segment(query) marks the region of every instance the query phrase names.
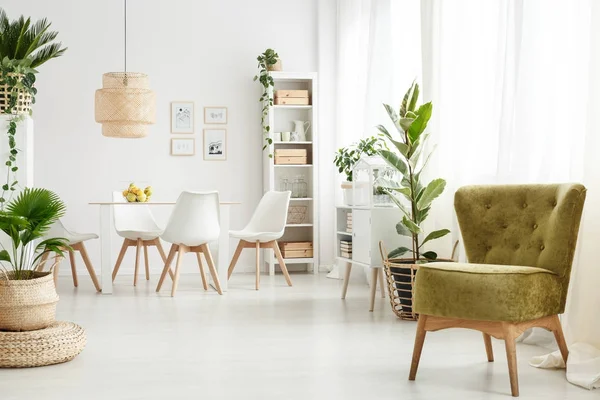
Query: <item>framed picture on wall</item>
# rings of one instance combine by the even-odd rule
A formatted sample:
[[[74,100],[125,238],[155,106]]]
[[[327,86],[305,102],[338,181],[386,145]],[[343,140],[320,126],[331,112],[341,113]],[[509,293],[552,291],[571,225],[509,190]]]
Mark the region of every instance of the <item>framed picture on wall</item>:
[[[227,124],[227,107],[204,107],[204,124]]]
[[[227,158],[227,140],[226,129],[219,128],[221,129],[204,129],[203,147],[204,159],[208,161],[225,161]]]
[[[171,156],[191,156],[195,155],[195,138],[172,138],[171,141]]]
[[[171,102],[171,133],[187,133],[191,134],[194,133],[194,103],[187,101],[179,101],[175,102]]]

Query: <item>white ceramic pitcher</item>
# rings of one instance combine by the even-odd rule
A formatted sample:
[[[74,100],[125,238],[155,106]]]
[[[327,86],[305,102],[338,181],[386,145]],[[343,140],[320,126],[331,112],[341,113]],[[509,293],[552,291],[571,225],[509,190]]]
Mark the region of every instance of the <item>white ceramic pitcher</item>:
[[[311,125],[310,121],[307,121],[295,120],[293,121],[292,121],[294,125],[294,133],[295,131],[297,137],[297,141],[306,141],[307,139],[307,132]]]

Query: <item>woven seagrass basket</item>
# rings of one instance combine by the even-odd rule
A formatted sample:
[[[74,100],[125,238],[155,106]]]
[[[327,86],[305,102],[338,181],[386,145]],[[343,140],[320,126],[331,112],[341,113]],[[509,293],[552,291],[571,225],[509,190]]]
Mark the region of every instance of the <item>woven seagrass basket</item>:
[[[46,328],[55,322],[56,306],[59,299],[55,286],[52,272],[39,272],[35,271],[33,279],[19,280],[11,279],[15,272],[9,272],[5,274],[0,274],[0,331],[28,331]]]
[[[11,98],[14,96],[18,97],[16,103],[10,112],[10,113],[15,115],[29,113],[31,109],[32,96],[21,89],[11,88],[9,85],[5,84],[0,86],[0,114],[4,114],[9,107]],[[9,76],[16,76],[19,81],[23,79],[23,74],[8,73]]]

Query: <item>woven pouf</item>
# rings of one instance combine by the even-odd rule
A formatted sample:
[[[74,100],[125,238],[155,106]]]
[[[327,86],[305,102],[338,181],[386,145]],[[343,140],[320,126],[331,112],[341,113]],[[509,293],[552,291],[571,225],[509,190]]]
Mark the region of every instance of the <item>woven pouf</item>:
[[[17,368],[42,366],[56,364],[70,361],[84,349],[86,342],[85,330],[76,323],[57,321],[47,328],[33,331],[19,332],[0,332],[0,368]]]

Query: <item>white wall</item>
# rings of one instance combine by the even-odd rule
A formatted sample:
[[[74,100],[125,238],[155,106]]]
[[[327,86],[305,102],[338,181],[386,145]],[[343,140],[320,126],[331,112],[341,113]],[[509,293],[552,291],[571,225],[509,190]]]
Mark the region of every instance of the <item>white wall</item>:
[[[158,1],[128,0],[128,70],[147,73],[157,97],[157,117],[147,138],[134,140],[104,138],[94,120],[94,91],[101,87],[102,73],[123,70],[123,2],[119,0],[86,1],[64,0],[4,0],[2,6],[13,19],[22,14],[36,18],[47,17],[60,33],[59,37],[69,49],[64,56],[40,67],[37,85],[39,92],[34,110],[35,130],[35,184],[57,192],[67,204],[68,213],[63,221],[73,230],[99,232],[98,209],[86,204],[91,201],[108,200],[113,189],[121,189],[126,181],[150,182],[155,188],[155,200],[174,200],[181,189],[219,190],[222,199],[242,201],[232,214],[232,228],[240,228],[246,223],[262,194],[261,168],[260,86],[251,80],[256,72],[256,56],[269,47],[276,49],[283,60],[283,69],[291,71],[317,71],[317,0],[218,0],[208,1],[186,0]],[[193,157],[173,157],[169,155],[170,133],[169,126],[169,103],[175,100],[193,100],[196,106],[196,132],[197,154]],[[229,153],[227,162],[204,162],[202,156],[202,106],[227,106],[229,111],[228,134]],[[96,241],[89,244],[89,252],[95,265],[99,266],[99,245]],[[130,251],[121,269],[132,271],[134,257]],[[156,273],[160,267],[159,259],[152,250],[151,268]],[[156,212],[159,222],[166,223],[167,209]],[[248,253],[237,268],[250,267],[251,257]],[[120,245],[115,235],[113,239],[113,261]]]

